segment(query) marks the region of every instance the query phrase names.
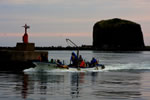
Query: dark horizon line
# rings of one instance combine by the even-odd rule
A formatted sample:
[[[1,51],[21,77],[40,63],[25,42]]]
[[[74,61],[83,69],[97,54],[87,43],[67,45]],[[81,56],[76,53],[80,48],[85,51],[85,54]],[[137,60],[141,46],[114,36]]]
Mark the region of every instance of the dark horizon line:
[[[86,45],[82,45],[82,46],[77,47],[79,48],[75,47],[67,46],[68,47],[58,46],[42,46],[44,47],[40,46],[36,46],[35,49],[36,50],[78,50],[76,49],[83,50],[92,50],[107,51],[150,51],[150,46],[146,46],[143,48],[96,48],[91,45],[87,45],[86,47]],[[0,46],[0,50],[16,50],[16,47],[8,47],[10,46],[6,47]]]

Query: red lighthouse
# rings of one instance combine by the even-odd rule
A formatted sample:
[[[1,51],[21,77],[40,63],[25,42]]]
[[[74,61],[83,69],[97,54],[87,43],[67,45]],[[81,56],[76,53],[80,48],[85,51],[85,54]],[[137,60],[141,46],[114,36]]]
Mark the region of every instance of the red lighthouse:
[[[23,43],[17,43],[16,48],[16,50],[23,51],[34,51],[35,45],[34,47],[34,43],[30,43],[28,42],[28,38],[27,29],[28,29],[31,27],[26,24],[23,26],[21,26],[25,28],[25,32],[23,36],[22,35],[22,39]]]
[[[28,38],[27,29],[31,27],[29,25],[28,27],[26,23],[25,26],[23,26],[25,29],[25,34],[23,36],[23,43],[28,43]]]

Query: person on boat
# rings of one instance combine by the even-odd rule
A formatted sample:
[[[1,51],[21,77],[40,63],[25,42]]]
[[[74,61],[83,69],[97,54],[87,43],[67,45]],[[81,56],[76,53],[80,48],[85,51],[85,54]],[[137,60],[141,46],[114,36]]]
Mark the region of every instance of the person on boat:
[[[80,67],[86,67],[86,65],[81,55],[80,55],[78,60],[79,66]]]
[[[84,60],[82,60],[79,66],[82,67],[86,67],[86,62],[85,64]]]
[[[97,65],[98,63],[98,61],[93,57],[91,61],[90,66],[93,67]]]
[[[78,61],[80,63],[81,63],[83,59],[82,56],[83,55],[80,55]]]
[[[52,59],[51,58],[50,63],[55,63],[55,61],[56,60]]]
[[[72,51],[71,60],[70,58],[70,63],[71,65],[76,66],[78,65],[78,59],[77,55],[73,52]]]
[[[41,61],[44,62],[48,62],[48,58],[47,54],[43,55],[45,54],[41,54]]]
[[[57,60],[57,64],[62,65],[63,65],[61,61],[58,59]]]
[[[69,68],[68,66],[63,64],[58,58],[57,61],[57,67],[62,68],[70,69]]]

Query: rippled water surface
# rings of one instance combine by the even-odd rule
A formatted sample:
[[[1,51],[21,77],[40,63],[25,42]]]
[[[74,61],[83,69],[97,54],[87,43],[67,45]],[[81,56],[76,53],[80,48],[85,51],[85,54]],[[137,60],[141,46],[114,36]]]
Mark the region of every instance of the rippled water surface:
[[[30,70],[20,73],[0,72],[0,100],[149,100],[150,98],[150,52],[108,52],[88,51],[82,51],[80,52],[86,61],[89,61],[93,57],[98,58],[99,62],[105,65],[107,67],[101,71],[88,71],[88,72],[57,70],[49,70],[42,72],[34,71]],[[70,55],[72,51],[49,51],[49,58],[64,60],[67,65],[69,63]]]

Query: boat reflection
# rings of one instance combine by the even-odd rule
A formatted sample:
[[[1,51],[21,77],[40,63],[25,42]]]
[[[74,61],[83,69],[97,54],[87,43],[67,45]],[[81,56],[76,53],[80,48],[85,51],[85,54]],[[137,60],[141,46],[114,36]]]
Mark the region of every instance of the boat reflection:
[[[70,94],[71,92],[71,97],[74,98],[78,98],[80,94],[80,90],[83,89],[79,86],[82,84],[84,84],[84,74],[86,73],[73,73],[71,76],[71,90]]]

